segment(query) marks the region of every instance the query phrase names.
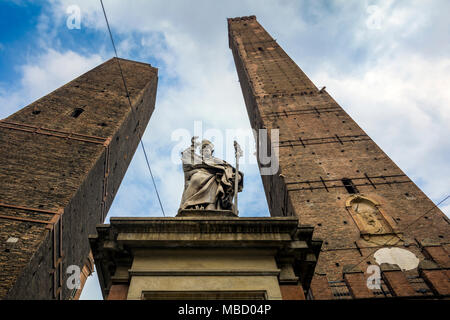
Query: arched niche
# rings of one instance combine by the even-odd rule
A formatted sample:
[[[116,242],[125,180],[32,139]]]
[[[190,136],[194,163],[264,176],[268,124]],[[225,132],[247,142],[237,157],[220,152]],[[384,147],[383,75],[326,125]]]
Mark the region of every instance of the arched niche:
[[[362,195],[355,195],[346,200],[346,208],[347,208],[360,231],[361,235],[376,235],[395,234],[395,223],[390,216],[383,211],[379,203],[372,199]]]

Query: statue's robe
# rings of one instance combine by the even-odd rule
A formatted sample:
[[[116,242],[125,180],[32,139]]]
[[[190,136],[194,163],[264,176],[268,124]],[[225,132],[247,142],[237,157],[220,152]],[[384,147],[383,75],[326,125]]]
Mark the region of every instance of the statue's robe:
[[[232,200],[234,196],[234,174],[236,170],[229,164],[225,161],[218,158],[213,157],[205,159],[193,152],[192,148],[187,148],[182,154],[183,169],[185,178],[185,185],[180,207],[180,210],[200,208],[198,209],[219,210],[234,210]],[[238,192],[242,191],[243,185],[243,172],[238,172]]]

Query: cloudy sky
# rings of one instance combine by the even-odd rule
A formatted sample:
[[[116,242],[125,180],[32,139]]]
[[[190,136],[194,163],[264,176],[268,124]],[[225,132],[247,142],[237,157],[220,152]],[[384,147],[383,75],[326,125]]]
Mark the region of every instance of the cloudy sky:
[[[180,164],[174,155],[174,147],[179,143],[171,134],[183,129],[193,133],[195,120],[202,128],[205,136],[212,130],[249,130],[250,126],[228,42],[226,18],[253,14],[318,87],[324,86],[335,99],[372,138],[436,204],[450,193],[450,143],[448,139],[450,135],[450,23],[448,17],[450,2],[445,0],[421,1],[368,1],[230,0],[133,0],[125,1],[104,0],[120,57],[146,62],[159,68],[159,84],[155,111],[143,138],[166,214],[173,217],[178,209],[184,181]],[[71,0],[33,1],[7,0],[0,2],[0,119],[5,117],[112,57],[113,52],[99,0]],[[138,148],[108,216],[162,216],[145,163],[143,152]],[[242,167],[246,178],[244,191],[240,195],[240,213],[246,216],[269,216],[267,206],[254,158],[250,157]],[[95,273],[88,281],[82,295],[85,300],[102,298]],[[232,149],[232,139],[217,145],[218,155],[234,163],[232,152],[220,152]],[[80,28],[69,18],[75,12],[73,5],[78,6],[80,14]],[[450,202],[441,207],[446,214],[450,215]],[[248,151],[253,146],[242,142]]]

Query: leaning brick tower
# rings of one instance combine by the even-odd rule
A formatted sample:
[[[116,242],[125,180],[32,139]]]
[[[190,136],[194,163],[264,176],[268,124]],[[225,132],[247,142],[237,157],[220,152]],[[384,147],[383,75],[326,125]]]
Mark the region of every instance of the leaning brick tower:
[[[80,290],[71,290],[65,285],[70,273],[67,268],[74,264],[82,269],[82,279],[86,279],[86,273],[92,265],[88,235],[96,232],[95,226],[104,220],[139,142],[139,136],[144,131],[154,109],[157,84],[157,69],[147,64],[113,58],[17,112],[0,122],[0,299],[70,299],[79,295]],[[122,70],[127,85],[132,109],[128,100],[121,75]]]
[[[324,240],[310,289],[304,288],[309,299],[344,299],[403,296],[432,298],[450,295],[450,231],[449,220],[433,203],[377,145],[324,89],[319,90],[295,63],[257,21],[254,16],[228,19],[229,45],[232,51],[249,117],[253,129],[279,129],[279,144],[271,147],[279,147],[279,171],[273,175],[261,175],[270,211],[272,216],[297,216],[302,224],[314,225],[314,237]],[[378,289],[370,289],[366,286],[368,265],[379,265],[381,283]]]

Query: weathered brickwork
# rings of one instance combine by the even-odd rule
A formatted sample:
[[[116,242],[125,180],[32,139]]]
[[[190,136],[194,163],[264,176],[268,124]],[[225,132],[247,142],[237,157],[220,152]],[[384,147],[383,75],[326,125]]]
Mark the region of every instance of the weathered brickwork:
[[[108,296],[106,299],[107,300],[126,300],[129,288],[129,285],[127,284],[117,284],[111,286]]]
[[[374,293],[366,286],[366,283],[364,275],[362,272],[354,272],[350,273],[344,273],[344,279],[346,283],[353,298],[359,299],[364,298],[372,298],[374,297]]]
[[[324,300],[328,300],[333,299],[333,292],[332,292],[327,278],[326,275],[322,275],[316,274],[312,280],[310,294],[316,299]]]
[[[352,119],[324,89],[318,89],[295,63],[257,21],[254,16],[228,19],[229,39],[250,121],[253,129],[279,129],[279,172],[274,175],[261,175],[270,211],[272,216],[298,215],[300,223],[314,226],[314,237],[324,240],[311,288],[312,298],[325,298],[329,296],[328,288],[323,288],[325,279],[333,290],[335,298],[350,297],[352,290],[344,280],[343,270],[344,266],[356,266],[363,271],[371,264],[376,264],[373,254],[378,248],[395,246],[409,250],[421,260],[433,259],[444,268],[448,268],[449,258],[445,253],[450,241],[450,228],[448,218],[431,201]],[[415,291],[424,296],[431,295],[431,290],[415,269],[404,274]],[[377,217],[372,222],[358,211],[359,203],[371,209]],[[424,253],[426,243],[432,243],[435,248]],[[391,292],[377,292],[375,296],[392,296]],[[369,276],[359,274],[360,280]],[[350,276],[353,283],[355,276]]]
[[[282,295],[282,299],[285,300],[305,300],[305,297],[303,289],[301,285],[280,285],[280,290]]]
[[[420,296],[421,294],[412,287],[405,274],[398,266],[389,264],[382,264],[381,269],[383,271],[382,276],[383,274],[383,279],[393,296],[404,297],[411,297]]]
[[[450,296],[450,277],[449,270],[436,269],[434,270],[421,270],[420,275],[425,281],[431,289],[435,295],[440,296]]]
[[[154,109],[157,83],[157,69],[146,64],[119,59],[128,88],[133,111],[128,102],[119,69],[118,60],[114,58],[102,64],[0,122],[0,211],[0,299],[39,299],[70,298],[74,293],[64,285],[69,274],[65,272],[69,265],[85,266],[90,249],[87,235],[96,233],[95,225],[103,222],[139,142],[139,133],[143,132]]]

